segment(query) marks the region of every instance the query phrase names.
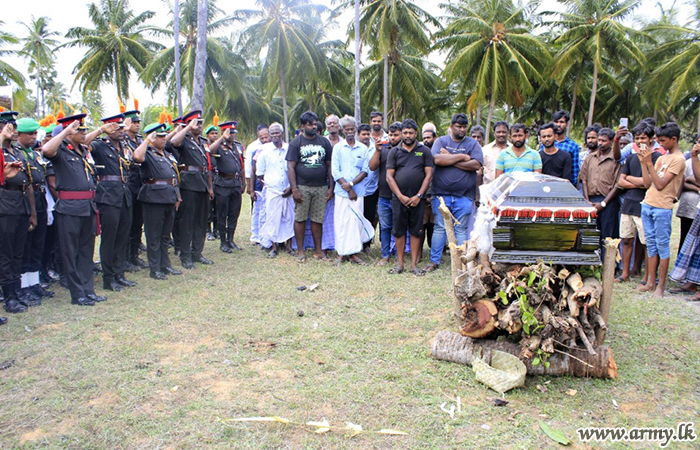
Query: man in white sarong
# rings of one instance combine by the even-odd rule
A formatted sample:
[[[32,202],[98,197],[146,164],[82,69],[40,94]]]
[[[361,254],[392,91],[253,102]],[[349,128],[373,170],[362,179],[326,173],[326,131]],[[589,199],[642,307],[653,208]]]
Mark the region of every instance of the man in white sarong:
[[[260,229],[260,235],[263,240],[268,240],[272,242],[272,248],[268,256],[276,257],[279,251],[278,244],[288,242],[294,235],[294,203],[287,173],[287,164],[286,157],[288,146],[283,140],[283,126],[277,122],[269,126],[269,132],[272,142],[264,145],[257,158],[256,167],[256,174],[264,185],[262,193],[265,203],[265,220]]]
[[[363,212],[364,208],[365,180],[369,172],[369,165],[370,153],[367,147],[355,139],[357,124],[355,119],[346,115],[340,120],[341,130],[346,138],[334,146],[331,161],[332,175],[335,182],[334,191],[335,195],[334,218],[335,248],[340,258],[339,262],[349,261],[356,264],[364,264],[358,254],[363,250],[363,243],[368,242],[374,237],[374,227],[364,216]]]
[[[245,166],[246,182],[248,186],[248,192],[251,197],[251,234],[250,241],[254,244],[261,244],[260,233],[261,222],[260,222],[262,210],[264,207],[264,202],[262,198],[262,184],[256,179],[255,172],[255,162],[257,155],[261,150],[262,146],[270,142],[270,137],[267,125],[261,124],[257,127],[257,139],[249,144],[244,154]]]

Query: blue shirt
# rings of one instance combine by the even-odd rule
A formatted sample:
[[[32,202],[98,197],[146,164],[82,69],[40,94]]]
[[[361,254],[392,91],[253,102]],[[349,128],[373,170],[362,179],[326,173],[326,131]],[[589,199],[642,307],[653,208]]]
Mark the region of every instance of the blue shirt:
[[[555,141],[554,145],[559,149],[566,151],[571,154],[572,160],[572,165],[570,177],[570,180],[576,187],[578,178],[581,165],[579,162],[580,156],[580,146],[573,140],[568,136],[562,141]],[[544,145],[540,145],[540,150],[544,150]]]
[[[373,194],[377,191],[378,187],[378,179],[379,169],[373,171],[369,171],[368,176],[363,180],[365,185],[365,196],[369,196]],[[372,146],[371,148],[368,148],[368,160],[370,160],[376,150],[376,147]]]
[[[542,163],[540,153],[526,146],[520,157],[516,156],[512,146],[499,153],[496,163],[496,170],[500,170],[504,173],[515,172],[519,171],[524,172],[532,172],[542,169]]]
[[[334,194],[343,197],[350,197],[347,191],[343,190],[338,180],[344,178],[347,182],[351,182],[362,172],[369,174],[369,165],[370,153],[367,147],[359,141],[355,140],[354,146],[351,147],[346,140],[342,140],[334,146],[331,161],[332,176],[335,181]],[[359,183],[355,184],[353,188],[358,197],[362,197],[366,195],[366,178]]]

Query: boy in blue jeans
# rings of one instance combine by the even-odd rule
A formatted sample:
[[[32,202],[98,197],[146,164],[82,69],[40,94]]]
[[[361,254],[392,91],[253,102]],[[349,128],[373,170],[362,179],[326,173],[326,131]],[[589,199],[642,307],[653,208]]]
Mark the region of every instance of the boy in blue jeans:
[[[672,228],[672,212],[675,198],[683,181],[683,176],[685,165],[685,159],[678,146],[680,135],[680,128],[675,122],[668,122],[656,130],[657,142],[669,153],[658,158],[654,164],[651,157],[653,149],[645,146],[637,153],[643,169],[642,173],[644,185],[647,189],[642,206],[642,220],[647,247],[648,263],[648,275],[646,285],[640,287],[639,291],[648,292],[654,292],[655,297],[663,298],[670,257],[670,239]],[[656,287],[657,268],[659,283]]]

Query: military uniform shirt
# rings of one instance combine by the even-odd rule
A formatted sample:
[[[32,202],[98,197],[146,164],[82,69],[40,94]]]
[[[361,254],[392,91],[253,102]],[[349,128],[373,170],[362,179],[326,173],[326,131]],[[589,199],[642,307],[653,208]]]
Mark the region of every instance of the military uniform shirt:
[[[221,188],[240,188],[242,185],[242,171],[241,154],[236,144],[231,145],[223,140],[215,153],[220,156],[212,158],[212,163],[218,169],[214,181],[214,186]],[[238,178],[224,178],[217,173],[236,174],[238,174]]]
[[[105,204],[111,206],[121,208],[122,206],[131,207],[132,201],[131,193],[128,183],[124,183],[128,178],[128,165],[123,158],[120,151],[109,141],[105,139],[96,140],[91,143],[92,150],[91,153],[96,165],[104,166],[104,168],[98,168],[96,172],[98,176],[118,176],[122,178],[122,181],[99,181],[96,190],[96,199],[97,203]]]
[[[208,192],[208,174],[209,162],[205,150],[206,139],[200,137],[196,138],[188,132],[179,146],[172,146],[175,155],[180,165],[180,189],[198,192]],[[206,171],[189,171],[184,166],[202,167]]]
[[[0,188],[0,215],[30,215],[31,209],[28,192],[23,192],[19,190],[13,190]],[[6,163],[17,161],[21,161],[23,165],[23,169],[14,177],[5,179],[5,186],[23,186],[27,189],[30,180],[27,169],[27,162],[22,152],[16,148],[12,154],[8,149],[2,149]]]
[[[140,164],[133,161],[131,158],[133,151],[140,145],[143,140],[140,135],[136,135],[136,139],[135,141],[126,136],[123,142],[124,147],[128,154],[126,156],[130,163],[129,166],[129,187],[132,194],[136,196],[139,192],[142,184],[142,178],[140,174]]]
[[[75,150],[68,140],[64,140],[59,147],[56,154],[50,159],[56,179],[56,191],[94,191],[95,187],[92,170],[86,158]],[[96,207],[93,199],[79,200],[67,200],[59,198],[55,206],[55,212],[68,215],[85,217],[90,216],[96,213]]]
[[[166,153],[161,156],[149,147],[140,168],[140,172],[143,177],[143,183],[138,195],[138,200],[145,203],[173,204],[177,203],[179,190],[177,186],[178,182],[178,174],[174,165]],[[148,184],[147,180],[171,180],[172,184]]]
[[[34,185],[35,207],[37,213],[47,210],[47,205],[45,193],[48,189],[46,182],[47,168],[50,164],[47,160],[42,157],[41,154],[32,149],[23,149],[19,148],[17,149],[23,153],[31,171],[32,183]]]

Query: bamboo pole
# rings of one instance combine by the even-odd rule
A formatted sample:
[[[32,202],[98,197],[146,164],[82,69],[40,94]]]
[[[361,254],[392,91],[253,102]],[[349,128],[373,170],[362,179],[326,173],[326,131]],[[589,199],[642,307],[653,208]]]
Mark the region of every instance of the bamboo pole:
[[[601,315],[606,324],[608,323],[614,280],[615,269],[618,256],[618,250],[620,239],[613,239],[608,237],[604,241],[605,253],[603,265],[602,286],[602,293],[600,303],[600,307]],[[596,340],[598,346],[604,343],[606,331],[600,327],[596,333]]]

